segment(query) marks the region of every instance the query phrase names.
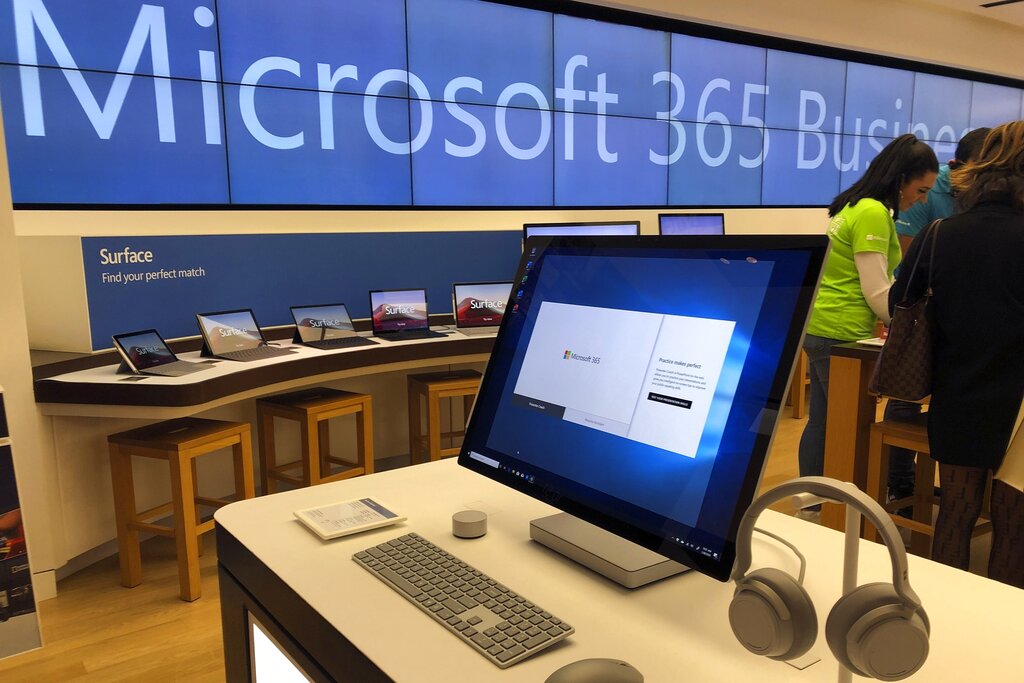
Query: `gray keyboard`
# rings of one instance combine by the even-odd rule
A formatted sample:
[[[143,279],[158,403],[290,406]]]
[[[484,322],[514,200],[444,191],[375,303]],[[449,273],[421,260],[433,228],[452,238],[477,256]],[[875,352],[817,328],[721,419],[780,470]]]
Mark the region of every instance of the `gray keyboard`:
[[[411,533],[354,554],[353,559],[500,668],[506,668],[565,638],[574,632],[573,627],[415,533]]]

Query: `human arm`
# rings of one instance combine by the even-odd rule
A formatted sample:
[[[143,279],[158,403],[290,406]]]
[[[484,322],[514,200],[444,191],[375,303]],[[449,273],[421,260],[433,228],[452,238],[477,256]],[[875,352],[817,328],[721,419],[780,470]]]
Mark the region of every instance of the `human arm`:
[[[871,310],[887,325],[892,321],[888,303],[891,283],[888,274],[888,260],[885,254],[877,252],[861,252],[855,254],[854,258],[859,277],[862,293]]]

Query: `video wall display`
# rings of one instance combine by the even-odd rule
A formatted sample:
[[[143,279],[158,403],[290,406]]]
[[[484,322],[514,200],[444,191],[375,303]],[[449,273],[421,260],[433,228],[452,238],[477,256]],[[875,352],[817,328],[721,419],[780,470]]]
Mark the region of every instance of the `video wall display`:
[[[887,141],[909,131],[930,142],[943,160],[951,158],[957,140],[969,129],[1021,118],[1024,94],[1018,81],[982,82],[858,61],[851,61],[476,0],[202,0],[186,3],[151,0],[6,0],[0,4],[0,88],[14,202],[23,205],[509,206],[795,206],[824,204],[859,176]],[[691,31],[692,25],[659,20],[657,25]]]

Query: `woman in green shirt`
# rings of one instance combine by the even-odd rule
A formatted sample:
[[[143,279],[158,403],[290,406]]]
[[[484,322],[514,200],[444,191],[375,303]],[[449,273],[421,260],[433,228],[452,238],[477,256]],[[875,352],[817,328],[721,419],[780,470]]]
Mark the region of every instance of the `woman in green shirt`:
[[[828,228],[831,247],[810,319],[804,345],[809,360],[810,392],[809,418],[799,445],[799,466],[801,476],[823,475],[830,351],[832,346],[875,336],[876,319],[889,323],[888,292],[902,254],[893,221],[901,211],[925,200],[936,179],[939,167],[935,152],[911,133],[891,141],[874,159],[861,179],[837,196],[829,207],[830,222]]]

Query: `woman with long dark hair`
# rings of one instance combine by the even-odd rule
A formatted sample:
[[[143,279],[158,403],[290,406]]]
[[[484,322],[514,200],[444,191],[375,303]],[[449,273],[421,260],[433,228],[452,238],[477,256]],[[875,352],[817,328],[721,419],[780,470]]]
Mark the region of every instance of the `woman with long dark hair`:
[[[987,475],[995,471],[991,495],[993,538],[988,577],[1024,588],[1024,492],[1019,459],[1024,453],[1019,433],[1009,456],[1006,451],[1019,421],[1024,393],[1024,268],[1021,263],[1024,252],[1024,121],[1016,121],[991,129],[976,159],[951,173],[951,183],[963,212],[943,221],[927,238],[915,239],[907,255],[911,262],[921,250],[935,246],[934,265],[931,269],[933,327],[933,390],[928,413],[928,430],[931,455],[938,463],[941,494],[931,558],[965,570],[968,566],[972,531],[982,507]],[[923,258],[912,283],[908,273],[901,272],[890,294],[891,303],[920,296],[928,281],[929,258]]]
[[[910,133],[894,139],[876,156],[861,179],[835,197],[829,208],[830,222],[828,228],[831,247],[809,323],[804,347],[809,359],[810,393],[809,417],[799,447],[799,464],[802,477],[823,474],[830,350],[833,345],[873,337],[877,319],[889,323],[888,296],[894,272],[902,257],[894,221],[901,211],[925,200],[937,176],[939,165],[933,150]]]

